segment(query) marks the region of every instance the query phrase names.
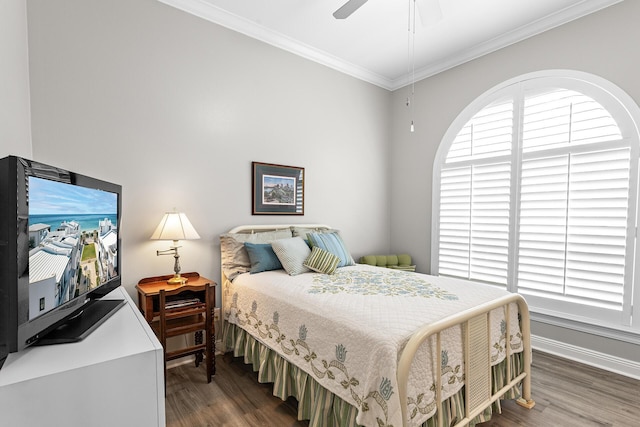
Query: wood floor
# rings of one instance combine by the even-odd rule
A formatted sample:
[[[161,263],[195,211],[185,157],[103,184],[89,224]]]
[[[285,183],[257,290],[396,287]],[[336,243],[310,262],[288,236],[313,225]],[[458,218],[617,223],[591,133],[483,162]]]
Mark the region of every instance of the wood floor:
[[[503,402],[503,414],[493,416],[492,421],[479,425],[483,427],[510,427],[514,426],[535,427],[580,427],[601,426],[634,427],[640,426],[640,381],[604,371],[546,354],[533,351],[532,390],[536,405],[531,411],[521,407],[510,401]],[[197,369],[191,364],[170,369],[167,374],[166,409],[167,427],[231,427],[264,426],[284,427],[293,426],[308,426],[308,422],[296,420],[296,400],[290,399],[284,402],[272,395],[270,384],[259,384],[255,373],[240,360],[227,356],[217,356],[217,373],[211,383],[207,384],[203,364]]]

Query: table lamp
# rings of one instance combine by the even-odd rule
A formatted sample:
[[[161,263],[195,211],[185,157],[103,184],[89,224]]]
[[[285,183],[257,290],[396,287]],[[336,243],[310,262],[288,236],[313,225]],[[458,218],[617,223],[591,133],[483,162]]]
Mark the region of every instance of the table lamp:
[[[174,265],[174,276],[166,282],[170,284],[184,284],[189,280],[185,277],[181,277],[180,272],[181,268],[179,263],[178,240],[184,240],[199,239],[200,237],[184,213],[180,212],[166,212],[152,235],[150,240],[173,240],[173,245],[170,249],[157,251],[157,256],[164,255],[173,255],[175,260]]]

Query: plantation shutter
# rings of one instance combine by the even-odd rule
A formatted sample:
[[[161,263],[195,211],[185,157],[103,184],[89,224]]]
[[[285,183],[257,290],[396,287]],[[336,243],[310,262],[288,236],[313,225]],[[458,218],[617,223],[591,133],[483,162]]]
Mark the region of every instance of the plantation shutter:
[[[441,179],[439,261],[439,273],[459,277],[503,285],[507,284],[509,231],[510,180],[511,167],[509,160],[512,148],[513,120],[513,100],[502,100],[491,105],[482,110],[468,122],[458,134],[446,160],[451,166],[442,169]],[[457,166],[472,162],[469,166]]]
[[[567,89],[558,89],[526,97],[523,124],[523,154],[520,190],[520,225],[517,274],[518,290],[526,294],[556,298],[592,306],[621,310],[623,303],[631,151],[628,147],[607,150],[602,148],[614,145],[623,138],[616,122],[600,104],[585,95]]]
[[[568,80],[568,89],[559,84],[557,79],[548,79],[550,86],[527,80],[502,92],[503,98],[480,109],[455,135],[445,156],[436,166],[438,197],[436,220],[435,273],[495,284],[525,294],[534,311],[571,318],[622,325],[631,325],[635,234],[635,213],[638,161],[638,138],[637,129],[612,97],[605,106],[588,93],[581,92],[583,85]],[[611,107],[626,121],[623,128],[612,114]]]
[[[439,274],[448,275],[470,279],[470,247],[471,225],[470,215],[471,209],[471,167],[442,170],[441,179],[439,259]]]

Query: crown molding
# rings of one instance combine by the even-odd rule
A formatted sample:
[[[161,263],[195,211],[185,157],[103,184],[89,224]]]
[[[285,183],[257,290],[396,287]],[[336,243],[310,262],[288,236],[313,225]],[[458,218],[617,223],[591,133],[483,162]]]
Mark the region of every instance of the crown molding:
[[[476,45],[458,54],[416,70],[415,75],[416,82],[463,64],[506,47],[588,15],[625,0],[585,0],[579,4],[569,7],[531,23],[482,43]],[[395,90],[407,85],[408,77],[402,76],[391,81],[391,90]]]
[[[226,11],[202,0],[157,0],[160,2],[235,31],[315,62],[356,78],[391,91],[391,80],[380,75],[330,54],[260,25],[254,22]]]
[[[158,0],[158,1],[186,12],[302,57],[326,66],[348,75],[391,91],[404,87],[410,82],[410,75],[404,75],[394,79],[390,79],[347,61],[281,34],[242,17],[230,13],[203,0]],[[583,0],[583,1],[490,40],[476,45],[459,54],[415,70],[415,81],[421,80],[478,58],[531,37],[603,9],[625,0]]]

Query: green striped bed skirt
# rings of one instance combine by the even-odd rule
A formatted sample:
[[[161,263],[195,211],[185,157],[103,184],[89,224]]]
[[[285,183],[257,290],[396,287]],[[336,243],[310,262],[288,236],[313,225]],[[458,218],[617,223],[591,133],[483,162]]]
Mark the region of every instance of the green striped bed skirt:
[[[298,402],[298,420],[309,420],[310,427],[350,427],[359,426],[356,422],[357,408],[332,393],[320,385],[311,375],[289,362],[276,352],[261,343],[239,326],[224,321],[223,338],[227,351],[233,350],[234,357],[243,357],[246,364],[251,364],[258,377],[259,383],[273,383],[273,395],[285,400],[289,397],[294,397]],[[464,386],[458,393],[443,402],[441,410],[445,417],[444,425],[449,426],[464,418]],[[493,367],[493,392],[503,387],[506,374],[506,360]],[[489,420],[493,412],[500,413],[500,399],[468,424],[472,427],[479,423]],[[522,353],[517,353],[511,357],[513,378],[522,372]],[[502,397],[509,399],[519,398],[520,394],[519,387],[514,387]],[[437,427],[437,422],[434,416],[421,425],[423,427]]]

